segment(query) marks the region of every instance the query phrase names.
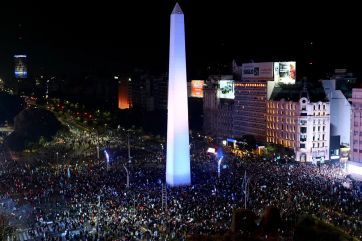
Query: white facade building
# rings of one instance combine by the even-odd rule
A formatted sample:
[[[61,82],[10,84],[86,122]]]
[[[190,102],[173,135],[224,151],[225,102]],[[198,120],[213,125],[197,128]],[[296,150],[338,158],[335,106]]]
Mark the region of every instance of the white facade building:
[[[313,162],[311,163],[323,162],[329,159],[330,123],[330,106],[328,102],[310,102],[309,97],[301,97],[298,102],[292,101],[287,101],[283,99],[276,101],[272,100],[267,103],[267,141],[271,143],[278,144],[293,149],[295,153],[295,160],[302,162]]]
[[[350,133],[351,125],[350,126],[351,120],[351,105],[348,101],[344,95],[341,90],[336,90],[336,80],[323,80],[322,82],[327,97],[330,103],[330,108],[331,136],[340,136],[340,145],[350,146],[350,141],[351,137]]]

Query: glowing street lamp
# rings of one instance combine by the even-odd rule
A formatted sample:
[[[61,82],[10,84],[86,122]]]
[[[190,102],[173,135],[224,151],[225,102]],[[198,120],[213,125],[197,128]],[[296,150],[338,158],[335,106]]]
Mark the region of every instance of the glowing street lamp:
[[[109,155],[105,149],[104,152],[104,153],[106,157],[107,171],[109,170],[109,163],[110,165],[109,160]]]
[[[223,156],[221,156],[218,161],[218,178],[220,178],[221,167],[221,163],[223,158]]]

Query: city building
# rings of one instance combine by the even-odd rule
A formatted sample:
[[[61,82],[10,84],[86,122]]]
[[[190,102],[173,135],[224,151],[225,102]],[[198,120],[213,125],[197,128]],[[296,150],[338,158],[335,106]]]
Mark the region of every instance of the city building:
[[[240,138],[246,135],[253,135],[257,141],[265,141],[266,117],[267,86],[267,82],[237,82],[235,85],[235,97],[234,106],[233,125],[232,136],[236,138]]]
[[[114,76],[116,77],[114,78],[118,80],[118,108],[122,110],[131,108],[132,106],[131,98],[130,93],[130,87],[129,82],[130,84],[130,79],[125,78],[121,79],[120,80],[118,76]]]
[[[234,100],[232,95],[228,96],[220,96],[219,92],[220,88],[220,81],[230,80],[234,79],[232,75],[210,75],[206,81],[204,85],[203,94],[203,108],[204,118],[203,129],[205,134],[210,135],[215,137],[224,138],[231,137],[232,133],[233,118],[234,110]]]
[[[274,89],[270,99],[267,104],[267,127],[266,132],[267,138],[267,142],[283,146],[294,150],[296,161],[304,162],[321,163],[331,159],[329,150],[330,140],[330,105],[326,98],[323,88],[317,85],[309,85],[308,89],[305,84],[299,83],[294,85],[280,85]]]
[[[233,70],[235,77],[241,80],[235,83],[235,105],[233,117],[233,127],[232,136],[235,138],[241,138],[246,135],[253,135],[257,141],[266,141],[266,107],[268,96],[268,83],[273,81],[273,62],[257,63],[245,63],[240,66],[239,67],[235,61],[233,63]]]
[[[331,137],[330,150],[331,159],[334,159],[344,161],[348,161],[348,155],[341,156],[341,152],[340,148],[346,148],[350,147],[351,133],[350,131],[351,127],[351,105],[342,91],[336,88],[336,78],[331,80],[323,80],[322,83],[327,97],[330,103],[330,133]]]
[[[206,134],[212,135],[221,138],[225,138],[230,137],[240,139],[247,135],[253,135],[258,142],[266,142],[266,119],[267,103],[275,87],[277,87],[281,84],[294,84],[296,79],[296,62],[275,62],[247,63],[239,65],[233,60],[232,67],[233,76],[225,76],[217,75],[209,77],[204,88],[204,130]],[[227,91],[231,86],[233,91],[227,94],[219,94]]]
[[[17,93],[21,95],[28,95],[34,93],[35,87],[35,83],[33,79],[34,78],[29,78],[28,73],[27,59],[27,55],[21,54],[16,54],[18,55],[14,55],[14,81],[12,85],[11,83],[11,89],[13,89],[15,94],[16,93]]]
[[[27,58],[27,56],[22,54],[23,55],[14,55],[14,74],[15,78],[20,79],[25,79],[28,77],[27,62],[26,64]]]
[[[349,157],[351,136],[351,103],[347,100],[352,97],[352,88],[358,88],[361,86],[358,82],[356,77],[354,77],[353,73],[347,71],[347,69],[336,69],[329,80],[322,80],[323,86],[330,104],[331,112],[331,132],[330,145],[331,159],[338,160],[344,162],[348,161]]]
[[[351,132],[350,151],[351,149],[350,156],[350,160],[354,162],[361,162],[362,164],[362,88],[354,88],[352,91],[352,98],[350,99],[352,108],[351,109]]]
[[[162,110],[167,110],[168,86],[168,76],[165,74],[151,74],[144,70],[139,69],[135,69],[131,76],[130,91],[131,96],[130,99],[132,103],[132,107],[140,109],[147,111]]]

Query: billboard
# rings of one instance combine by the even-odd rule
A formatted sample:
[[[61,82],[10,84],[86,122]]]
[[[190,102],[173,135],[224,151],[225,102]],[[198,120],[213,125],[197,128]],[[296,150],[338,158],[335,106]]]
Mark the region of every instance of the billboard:
[[[292,61],[288,62],[274,62],[274,81],[276,82],[280,82],[286,84],[295,84],[296,78],[296,63],[295,61]]]
[[[219,87],[217,91],[217,94],[218,98],[225,99],[233,99],[235,98],[234,87],[234,81],[232,80],[220,80],[219,83]]]
[[[242,64],[242,78],[245,79],[253,79],[272,80],[273,78],[273,62],[263,62],[261,63],[250,63]]]
[[[191,83],[191,97],[203,98],[203,91],[204,81],[202,80],[192,80]]]

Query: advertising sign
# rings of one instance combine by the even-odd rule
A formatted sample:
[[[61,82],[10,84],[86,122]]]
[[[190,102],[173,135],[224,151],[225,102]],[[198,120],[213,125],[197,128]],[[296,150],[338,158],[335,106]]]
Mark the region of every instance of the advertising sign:
[[[296,62],[274,62],[274,81],[276,82],[280,82],[286,84],[295,84],[296,78]]]
[[[234,87],[234,81],[232,80],[220,80],[219,83],[219,87],[217,91],[217,94],[218,98],[225,99],[233,99],[235,98]]]
[[[204,81],[202,80],[192,80],[191,83],[191,97],[203,98],[203,93]]]
[[[247,63],[242,65],[242,78],[245,79],[257,79],[272,80],[273,78],[273,62],[264,62],[262,63]]]

